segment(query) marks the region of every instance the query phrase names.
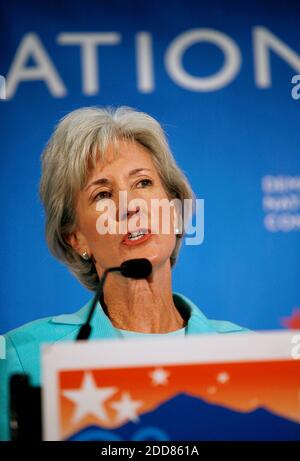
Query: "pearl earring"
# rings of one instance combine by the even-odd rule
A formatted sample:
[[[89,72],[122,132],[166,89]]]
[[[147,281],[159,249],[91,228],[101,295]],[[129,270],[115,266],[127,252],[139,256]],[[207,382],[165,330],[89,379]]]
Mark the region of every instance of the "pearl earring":
[[[180,229],[178,228],[176,228],[175,231],[176,234],[179,234],[180,233]]]
[[[88,251],[84,251],[81,256],[82,256],[82,258],[86,261],[88,261],[90,258],[88,253],[86,252]]]

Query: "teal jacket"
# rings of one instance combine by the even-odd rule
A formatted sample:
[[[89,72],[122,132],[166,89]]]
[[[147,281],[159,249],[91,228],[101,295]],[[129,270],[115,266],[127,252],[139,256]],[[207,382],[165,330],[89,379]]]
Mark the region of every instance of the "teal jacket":
[[[74,341],[81,325],[85,322],[92,300],[92,299],[76,313],[46,318],[34,321],[9,332],[5,335],[6,345],[6,358],[0,361],[0,440],[9,440],[8,409],[9,404],[8,385],[10,376],[14,373],[25,373],[30,375],[31,384],[35,386],[40,385],[40,348],[43,343],[58,343],[64,341]],[[175,305],[184,318],[188,319],[186,330],[186,335],[199,334],[220,334],[247,331],[246,329],[227,321],[211,320],[207,319],[197,306],[184,296],[174,292],[173,297]],[[119,330],[115,329],[99,303],[92,320],[92,331],[90,339],[123,339]]]

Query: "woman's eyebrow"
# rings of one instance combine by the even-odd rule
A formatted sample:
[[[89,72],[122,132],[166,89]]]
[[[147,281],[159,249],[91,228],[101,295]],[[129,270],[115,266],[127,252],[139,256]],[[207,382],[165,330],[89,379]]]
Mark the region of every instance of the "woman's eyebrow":
[[[95,185],[104,185],[111,184],[111,181],[107,178],[98,178],[98,179],[92,182],[85,187],[85,190],[87,190],[91,187]]]
[[[99,178],[94,181],[86,186],[84,190],[88,190],[91,186],[98,185],[107,185],[112,183],[108,178],[102,177],[104,178]],[[151,169],[147,168],[137,168],[132,170],[128,173],[128,177],[134,176],[136,174],[142,171],[151,171]]]
[[[130,177],[142,171],[151,171],[151,169],[147,168],[137,168],[132,170],[131,170],[128,175],[128,177]]]

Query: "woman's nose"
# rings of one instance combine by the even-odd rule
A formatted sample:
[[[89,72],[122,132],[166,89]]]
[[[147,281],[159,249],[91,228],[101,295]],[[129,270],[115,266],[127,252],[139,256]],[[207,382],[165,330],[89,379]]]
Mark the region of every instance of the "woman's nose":
[[[139,213],[140,209],[140,208],[141,207],[137,206],[132,210],[127,210],[127,219],[129,219],[134,215]]]
[[[117,216],[120,221],[122,221],[126,219],[129,220],[131,217],[140,212],[140,207],[138,206],[134,207],[132,207],[134,208],[130,210],[129,211],[127,206],[125,210],[122,210],[118,209],[117,212]]]
[[[118,220],[122,221],[126,219],[130,219],[134,215],[140,213],[145,213],[145,209],[147,214],[148,205],[141,194],[136,191],[120,190],[118,198],[116,205],[117,209],[117,216]]]

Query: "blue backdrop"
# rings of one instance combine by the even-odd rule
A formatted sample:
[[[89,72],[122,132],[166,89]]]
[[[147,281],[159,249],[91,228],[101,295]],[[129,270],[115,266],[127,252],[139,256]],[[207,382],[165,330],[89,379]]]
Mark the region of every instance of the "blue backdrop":
[[[0,74],[6,78],[6,99],[0,99],[1,135],[0,143],[1,157],[1,290],[0,333],[39,317],[75,311],[83,305],[91,296],[63,266],[51,257],[44,241],[44,215],[38,196],[41,151],[59,119],[74,108],[93,105],[127,105],[148,112],[161,122],[166,131],[176,159],[189,178],[198,197],[205,199],[205,239],[201,246],[184,246],[174,273],[174,290],[182,292],[193,299],[209,317],[230,320],[253,329],[274,329],[299,325],[300,287],[300,138],[299,125],[300,103],[295,76],[300,74],[300,35],[299,22],[300,6],[298,2],[230,1],[225,2],[214,0],[207,3],[189,0],[171,1],[61,1],[42,2],[32,1],[0,1]]]

